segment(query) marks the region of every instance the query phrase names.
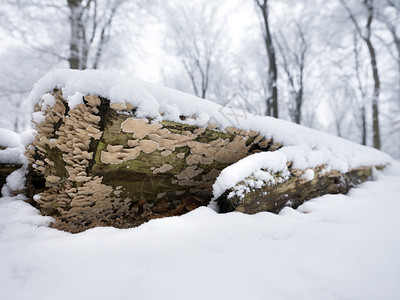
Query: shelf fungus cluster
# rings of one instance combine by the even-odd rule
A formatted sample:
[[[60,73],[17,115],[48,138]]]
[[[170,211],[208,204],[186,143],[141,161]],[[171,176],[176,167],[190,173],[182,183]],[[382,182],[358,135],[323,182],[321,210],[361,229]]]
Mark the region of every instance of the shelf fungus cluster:
[[[222,169],[253,153],[279,149],[282,145],[266,138],[253,131],[246,131],[231,127],[219,131],[213,123],[204,128],[165,120],[160,122],[135,116],[135,107],[129,103],[114,103],[95,95],[83,95],[81,103],[74,106],[69,105],[59,89],[50,92],[54,100],[53,105],[48,105],[43,101],[36,103],[35,112],[44,115],[35,122],[37,133],[34,142],[29,146],[26,154],[30,163],[29,173],[27,178],[28,192],[33,202],[43,213],[54,217],[54,227],[71,232],[79,232],[95,226],[113,226],[123,228],[136,226],[151,219],[166,216],[179,215],[209,203],[212,197],[212,185]]]

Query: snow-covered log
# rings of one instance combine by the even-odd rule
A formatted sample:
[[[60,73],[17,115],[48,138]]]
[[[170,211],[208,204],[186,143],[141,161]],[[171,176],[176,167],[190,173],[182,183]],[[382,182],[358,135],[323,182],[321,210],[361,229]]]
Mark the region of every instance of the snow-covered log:
[[[213,196],[213,184],[222,170],[250,155],[259,152],[270,153],[279,149],[288,165],[299,170],[324,167],[339,173],[362,167],[369,170],[374,166],[386,165],[391,158],[376,150],[351,143],[335,137],[280,120],[252,115],[169,89],[155,86],[106,72],[61,70],[49,74],[37,83],[29,98],[33,108],[33,120],[37,133],[34,141],[26,153],[30,162],[27,184],[28,193],[42,212],[55,218],[54,227],[73,232],[77,232],[96,226],[110,225],[124,228],[138,225],[153,218],[183,214],[199,206],[208,204],[212,198],[218,199],[225,191],[215,195],[215,189],[232,188],[229,184],[215,186]],[[267,157],[262,163],[267,168],[275,163]],[[228,117],[230,112],[236,115],[234,119]],[[298,156],[299,149],[304,152],[302,156]],[[330,192],[327,188],[319,193]]]
[[[293,162],[287,161],[284,148],[273,152],[267,152],[251,155],[224,169],[214,184],[214,198],[212,202],[221,213],[236,211],[251,214],[265,211],[277,213],[287,206],[296,208],[308,200],[326,194],[348,193],[349,189],[371,177],[373,173],[373,167],[360,166],[344,172],[333,170],[328,165],[321,165],[303,170],[293,167]],[[301,149],[297,149],[298,159],[304,154]],[[374,166],[381,170],[384,166]]]
[[[30,162],[32,167],[28,176],[28,189],[43,213],[56,217],[56,227],[71,231],[78,231],[96,225],[111,225],[121,227],[128,227],[140,224],[152,218],[182,214],[203,205],[207,205],[212,197],[212,185],[221,170],[258,149],[277,148],[281,146],[252,131],[238,130],[232,127],[223,132],[215,129],[213,125],[203,127],[165,120],[157,121],[145,117],[139,118],[135,116],[135,108],[128,103],[123,102],[110,104],[110,100],[94,95],[78,95],[83,102],[71,108],[59,89],[44,97],[55,101],[44,109],[44,118],[38,120],[36,113],[41,112],[44,105],[37,105],[35,114],[37,135],[33,147],[28,152]]]

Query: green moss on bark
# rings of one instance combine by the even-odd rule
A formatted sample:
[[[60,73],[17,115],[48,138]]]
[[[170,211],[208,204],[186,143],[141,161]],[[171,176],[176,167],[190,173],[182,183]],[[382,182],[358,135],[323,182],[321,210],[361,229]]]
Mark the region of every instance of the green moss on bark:
[[[50,148],[50,146],[46,144],[46,148],[47,158],[54,162],[54,166],[50,168],[54,170],[54,175],[61,177],[59,178],[64,178],[68,177],[68,173],[65,167],[65,164],[62,157],[62,152],[59,148],[55,147]]]
[[[164,128],[168,129],[171,133],[182,134],[183,131],[189,131],[193,133],[194,131],[195,130],[199,128],[198,126],[180,123],[164,120],[160,123],[162,124]]]

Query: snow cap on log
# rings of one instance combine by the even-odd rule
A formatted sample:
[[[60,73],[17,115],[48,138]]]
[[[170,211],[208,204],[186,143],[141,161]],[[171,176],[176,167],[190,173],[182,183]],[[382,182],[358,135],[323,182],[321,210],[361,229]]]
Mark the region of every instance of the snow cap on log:
[[[230,131],[237,131],[233,127],[248,131],[256,132],[268,139],[273,139],[277,144],[271,146],[278,149],[280,145],[290,146],[295,145],[307,145],[312,151],[324,158],[324,163],[329,164],[332,168],[349,169],[364,165],[385,165],[391,160],[389,156],[377,150],[356,144],[334,136],[278,119],[260,116],[255,116],[248,113],[244,114],[241,110],[221,106],[213,102],[167,88],[157,86],[110,72],[93,70],[56,70],[43,77],[35,86],[29,97],[32,107],[41,100],[43,95],[55,88],[61,89],[65,99],[74,96],[78,92],[82,95],[96,95],[108,99],[115,108],[129,107],[136,107],[135,116],[140,117],[146,117],[159,121],[163,119],[182,123],[199,125],[201,127],[205,127],[212,123],[223,131],[226,127]],[[98,101],[97,96],[85,96],[85,101],[92,102]],[[234,121],[229,116],[233,111],[236,116]],[[194,116],[182,120],[180,116]],[[172,145],[164,148],[173,151]],[[144,132],[137,134],[142,136]]]

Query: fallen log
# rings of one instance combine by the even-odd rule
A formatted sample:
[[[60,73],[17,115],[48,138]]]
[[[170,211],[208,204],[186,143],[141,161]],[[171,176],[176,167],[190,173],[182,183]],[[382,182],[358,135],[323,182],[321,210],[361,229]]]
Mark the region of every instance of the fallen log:
[[[230,127],[224,132],[215,129],[211,123],[207,128],[168,121],[154,122],[148,118],[135,118],[134,113],[135,109],[123,102],[113,106],[108,100],[95,95],[85,95],[83,103],[70,109],[60,90],[54,90],[55,104],[44,109],[45,120],[35,124],[37,132],[33,146],[27,153],[31,164],[28,177],[28,186],[29,196],[35,199],[42,213],[56,217],[55,227],[69,231],[76,232],[95,226],[104,226],[109,225],[126,228],[138,225],[153,218],[183,214],[200,206],[207,205],[212,197],[212,185],[221,170],[251,153],[272,148],[278,149],[281,145],[267,139],[255,132],[250,132]],[[40,112],[44,108],[38,104],[35,112]]]
[[[71,232],[78,232],[97,226],[111,226],[126,228],[139,225],[151,219],[182,214],[209,203],[213,197],[213,184],[220,173],[227,167],[254,153],[277,151],[290,139],[295,143],[315,141],[306,136],[299,140],[297,133],[310,130],[279,120],[255,116],[241,127],[222,120],[226,116],[215,103],[165,89],[155,91],[153,86],[137,84],[129,91],[134,94],[131,99],[125,90],[120,94],[114,94],[116,88],[130,87],[131,82],[124,82],[122,78],[96,71],[63,71],[50,74],[41,81],[31,94],[30,99],[34,104],[33,121],[37,132],[35,139],[26,152],[30,164],[27,177],[27,193],[43,214],[54,217],[53,227]],[[391,159],[371,148],[360,156],[365,158],[358,164],[369,164],[368,169],[375,165],[386,163]],[[331,137],[320,133],[320,137],[331,148],[338,141],[330,142]],[[290,184],[287,188],[295,193],[301,186]],[[231,204],[230,209],[242,210],[241,206]],[[367,160],[372,156],[368,151],[380,153],[371,160]],[[253,194],[262,201],[275,201]],[[338,160],[346,156],[339,153],[334,158]],[[320,194],[329,192],[329,188],[321,190]],[[218,201],[224,211],[225,202]],[[367,177],[362,175],[356,180],[363,180]],[[94,82],[96,87],[85,88]],[[276,191],[277,202],[280,197]],[[278,132],[282,125],[282,133]]]
[[[284,207],[290,207],[295,209],[308,200],[327,194],[336,194],[340,193],[345,194],[353,187],[371,178],[374,169],[370,167],[362,167],[356,168],[344,173],[333,170],[327,172],[324,165],[316,168],[310,169],[303,171],[289,167],[284,177],[281,172],[269,174],[273,179],[273,183],[266,181],[261,181],[254,174],[245,178],[227,190],[214,201],[217,205],[220,213],[225,213],[235,211],[251,214],[262,212],[266,212],[279,213]],[[310,177],[305,176],[306,172],[310,172]],[[377,169],[383,169],[383,166],[376,166]]]

